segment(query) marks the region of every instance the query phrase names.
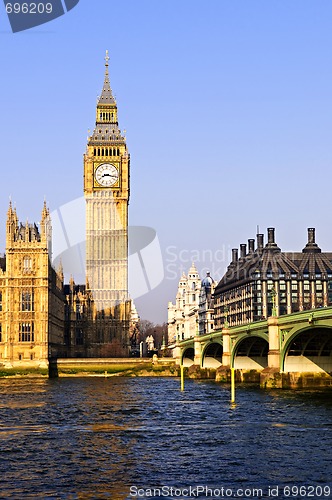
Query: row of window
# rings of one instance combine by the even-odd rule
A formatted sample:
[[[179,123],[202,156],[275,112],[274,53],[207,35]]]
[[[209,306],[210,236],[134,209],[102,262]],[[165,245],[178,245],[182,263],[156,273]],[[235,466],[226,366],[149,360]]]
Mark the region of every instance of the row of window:
[[[34,342],[34,323],[32,322],[25,322],[19,324],[19,342]]]
[[[94,148],[94,156],[120,156],[120,149],[118,148]]]
[[[259,281],[255,281],[257,282],[253,283],[251,289],[248,284],[244,287],[239,287],[225,293],[218,297],[219,302],[224,301],[229,301],[233,299],[238,299],[250,293],[256,294],[261,293],[262,287],[262,283]],[[280,291],[280,297],[287,289],[286,282],[284,281],[275,282],[271,280],[267,280],[267,289],[269,296],[273,289]],[[312,289],[312,283],[314,283],[314,288],[315,292],[322,292],[323,288],[323,281],[318,280],[311,282],[307,280],[302,281],[303,285],[303,293],[307,292],[310,293]],[[300,282],[295,281],[291,281],[290,286],[291,292],[294,293],[298,291]],[[329,281],[327,287],[328,285],[328,290],[332,290],[332,281]]]
[[[34,292],[26,291],[22,291],[20,295],[20,311],[34,311]],[[1,312],[3,308],[2,304],[2,300],[3,296],[2,297],[2,293],[0,290],[0,310]]]
[[[34,323],[32,322],[24,322],[19,324],[19,342],[34,342]],[[2,336],[2,325],[0,322],[0,342],[2,342],[3,341]]]
[[[106,112],[100,112],[99,117],[101,121],[112,121],[110,120],[114,118],[114,113]]]
[[[300,278],[300,279],[304,278],[309,278],[309,276],[314,276],[314,278],[318,279],[322,278],[322,274],[320,270],[316,269],[316,270],[315,274],[309,273],[308,269],[304,269],[298,276],[296,273],[291,273],[291,278],[294,279]],[[281,278],[285,278],[285,273],[279,272],[279,276],[274,276],[271,269],[266,272],[266,278],[269,279],[275,278],[276,279]],[[260,272],[255,272],[252,277],[255,279],[262,277]],[[327,278],[331,279],[332,275],[331,270],[327,269]]]

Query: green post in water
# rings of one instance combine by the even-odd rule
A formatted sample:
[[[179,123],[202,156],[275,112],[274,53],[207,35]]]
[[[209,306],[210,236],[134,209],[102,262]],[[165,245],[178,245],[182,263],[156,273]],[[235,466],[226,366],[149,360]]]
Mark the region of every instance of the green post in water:
[[[181,391],[184,391],[184,366],[182,365],[180,366],[181,374]]]
[[[235,370],[232,366],[231,371],[231,403],[235,403]]]

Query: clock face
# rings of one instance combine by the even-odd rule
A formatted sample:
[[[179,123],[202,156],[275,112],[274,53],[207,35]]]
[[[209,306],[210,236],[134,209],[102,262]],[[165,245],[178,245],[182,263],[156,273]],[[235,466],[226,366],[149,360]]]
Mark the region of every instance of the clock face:
[[[98,184],[104,187],[110,187],[112,186],[118,181],[119,175],[118,169],[113,165],[111,164],[105,163],[98,166],[95,172],[95,178]]]

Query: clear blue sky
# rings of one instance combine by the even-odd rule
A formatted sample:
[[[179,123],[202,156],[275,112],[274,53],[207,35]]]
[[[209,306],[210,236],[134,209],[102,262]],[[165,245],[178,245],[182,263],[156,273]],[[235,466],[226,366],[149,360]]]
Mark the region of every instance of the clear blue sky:
[[[166,320],[167,302],[174,299],[182,266],[188,269],[193,257],[199,271],[210,268],[214,278],[220,278],[229,260],[229,250],[255,236],[257,224],[264,233],[267,227],[276,227],[276,241],[284,251],[301,250],[305,244],[307,227],[317,227],[317,241],[324,250],[332,250],[330,194],[332,155],[331,131],[332,119],[332,2],[328,0],[131,0],[127,1],[81,0],[77,7],[57,20],[26,32],[12,34],[4,9],[0,6],[1,108],[0,132],[1,150],[0,251],[5,247],[5,218],[10,194],[16,204],[20,220],[38,220],[45,195],[51,210],[82,195],[83,156],[88,129],[94,126],[96,98],[102,87],[105,49],[109,49],[111,83],[118,102],[120,127],[127,130],[127,141],[131,156],[131,183],[130,224],[148,226],[157,230],[164,258],[165,279],[156,289],[137,301],[140,316],[156,322]]]

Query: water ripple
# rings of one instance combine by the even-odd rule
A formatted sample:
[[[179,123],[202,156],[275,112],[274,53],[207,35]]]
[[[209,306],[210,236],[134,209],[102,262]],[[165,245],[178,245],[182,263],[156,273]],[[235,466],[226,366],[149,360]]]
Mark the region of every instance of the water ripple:
[[[180,393],[178,379],[110,378],[76,378],[53,380],[0,380],[0,447],[1,499],[88,499],[109,498],[113,500],[129,500],[130,485],[145,487],[163,485],[180,487],[202,484],[218,487],[266,487],[276,484],[319,484],[331,481],[332,417],[331,392],[261,391],[251,387],[237,389],[237,404],[232,407],[229,402],[229,388],[210,382],[186,381],[185,393]]]

